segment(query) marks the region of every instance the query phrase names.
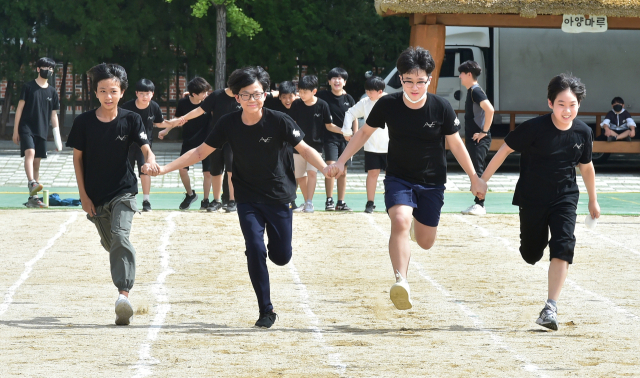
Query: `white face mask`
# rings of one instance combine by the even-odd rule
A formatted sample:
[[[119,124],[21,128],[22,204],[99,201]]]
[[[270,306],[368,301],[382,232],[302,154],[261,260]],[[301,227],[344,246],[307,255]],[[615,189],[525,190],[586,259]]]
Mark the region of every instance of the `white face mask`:
[[[425,92],[419,99],[414,101],[414,100],[411,99],[404,89],[403,88],[403,92],[405,99],[414,104],[419,102],[423,100],[427,97],[427,93],[425,90]]]

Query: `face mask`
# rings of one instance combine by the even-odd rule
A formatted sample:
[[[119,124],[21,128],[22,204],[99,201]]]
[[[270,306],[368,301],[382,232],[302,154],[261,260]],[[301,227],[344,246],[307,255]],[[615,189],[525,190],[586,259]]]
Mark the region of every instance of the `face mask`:
[[[45,70],[41,69],[39,72],[40,77],[44,79],[48,79],[50,75],[51,71],[49,70]]]
[[[405,98],[410,102],[414,104],[419,102],[423,100],[427,97],[427,93],[425,90],[425,93],[417,100],[412,100],[404,90],[403,88],[403,93]]]
[[[618,104],[613,106],[613,110],[616,112],[620,112],[622,110],[623,106]]]

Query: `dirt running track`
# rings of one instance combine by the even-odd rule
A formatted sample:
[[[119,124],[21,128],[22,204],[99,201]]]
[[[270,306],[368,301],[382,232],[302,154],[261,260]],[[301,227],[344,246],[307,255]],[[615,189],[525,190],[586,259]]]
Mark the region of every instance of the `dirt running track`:
[[[135,217],[132,239],[137,251],[137,280],[130,297],[137,312],[130,327],[115,327],[113,306],[117,293],[110,279],[107,253],[101,248],[95,228],[81,213],[60,211],[0,211],[0,291],[4,302],[0,310],[0,376],[5,377],[275,377],[430,377],[597,377],[640,376],[640,256],[639,217],[603,216],[595,234],[578,225],[576,257],[559,304],[560,331],[547,331],[534,323],[546,297],[547,256],[536,266],[527,265],[517,253],[519,229],[517,215],[467,217],[443,214],[435,247],[425,252],[412,242],[413,256],[409,276],[415,308],[406,312],[396,311],[387,296],[393,277],[387,250],[389,219],[385,214],[294,214],[294,256],[290,264],[281,268],[270,263],[273,302],[279,318],[270,331],[252,328],[258,315],[257,304],[247,273],[243,242],[236,214],[152,212]],[[24,269],[28,261],[33,270]]]

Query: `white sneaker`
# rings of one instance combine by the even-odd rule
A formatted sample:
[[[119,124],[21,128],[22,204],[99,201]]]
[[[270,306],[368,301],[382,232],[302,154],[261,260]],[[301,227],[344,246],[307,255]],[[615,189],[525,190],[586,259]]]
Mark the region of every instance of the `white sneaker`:
[[[473,204],[473,205],[466,209],[461,212],[462,214],[467,215],[475,215],[477,216],[486,215],[486,208],[478,204]]]
[[[300,206],[296,207],[296,208],[292,210],[292,212],[297,213],[303,212],[304,208],[304,206]]]
[[[415,232],[415,228],[414,221],[413,219],[411,224],[410,231],[410,239],[414,242],[418,242],[416,241]]]
[[[552,330],[558,331],[557,307],[546,301],[543,309],[540,313],[539,317],[536,321],[537,324]]]
[[[304,205],[304,207],[303,212],[308,213],[313,213],[314,211],[314,206],[312,202],[306,202]]]
[[[391,287],[390,292],[390,298],[394,304],[397,309],[402,310],[407,310],[412,308],[412,302],[410,296],[410,288],[407,280],[396,270],[396,283]]]
[[[116,319],[115,322],[116,325],[130,325],[130,319],[133,315],[133,309],[131,304],[128,298],[124,295],[120,294],[115,304]]]

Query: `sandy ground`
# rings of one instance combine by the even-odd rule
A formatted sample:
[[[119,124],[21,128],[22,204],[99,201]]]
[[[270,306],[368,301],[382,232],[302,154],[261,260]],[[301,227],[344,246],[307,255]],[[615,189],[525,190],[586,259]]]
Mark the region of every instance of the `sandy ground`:
[[[132,240],[137,250],[137,278],[130,298],[137,312],[130,327],[115,327],[113,306],[117,293],[110,278],[107,252],[100,246],[97,232],[81,213],[68,211],[0,211],[0,285],[5,311],[0,308],[0,376],[68,377],[183,376],[231,377],[283,376],[290,377],[410,377],[433,376],[462,377],[597,377],[640,376],[640,242],[638,217],[603,216],[595,233],[578,224],[576,257],[559,304],[560,331],[552,333],[534,323],[546,297],[547,254],[535,267],[527,264],[518,256],[519,228],[517,215],[474,217],[443,214],[436,244],[429,252],[412,243],[413,256],[409,274],[414,308],[404,312],[396,310],[388,298],[393,276],[387,250],[389,219],[385,214],[295,214],[292,264],[282,267],[270,264],[272,299],[279,318],[271,330],[252,328],[258,316],[257,303],[247,273],[243,239],[235,214],[151,212],[135,217]],[[25,264],[31,260],[33,269],[24,277]],[[63,234],[59,228],[69,222]]]

